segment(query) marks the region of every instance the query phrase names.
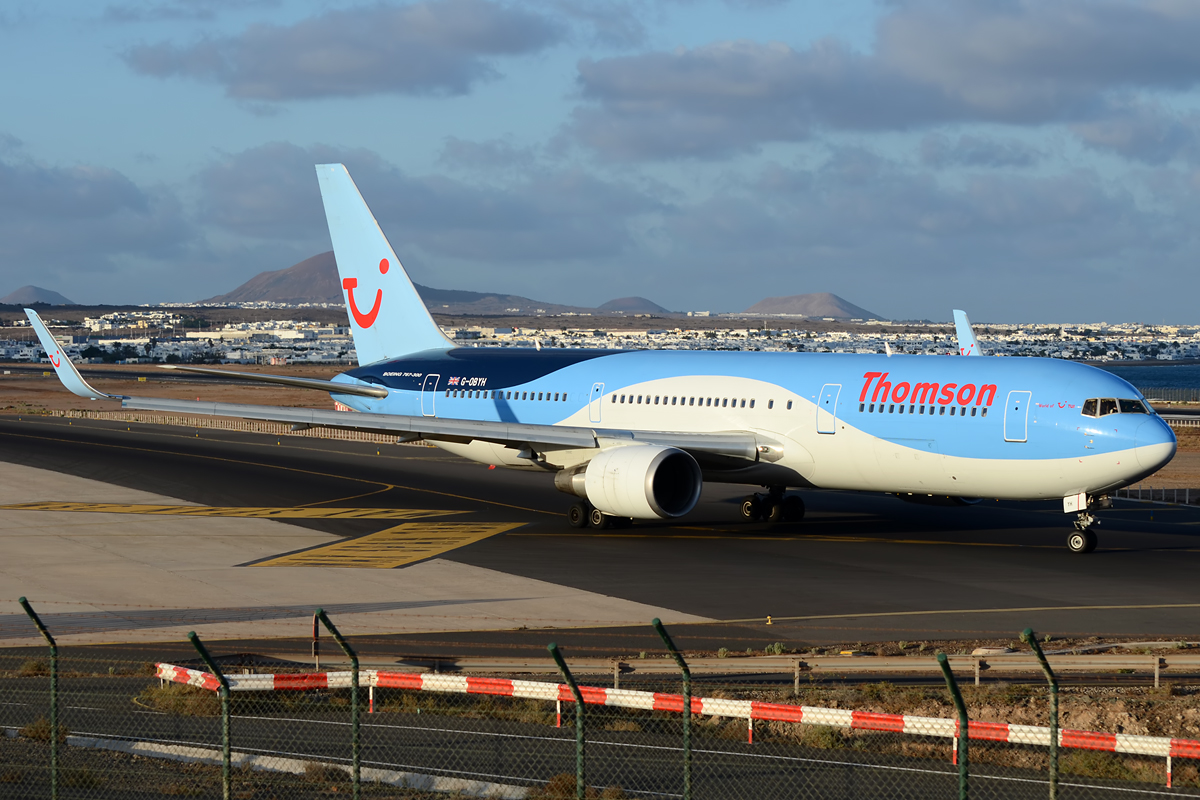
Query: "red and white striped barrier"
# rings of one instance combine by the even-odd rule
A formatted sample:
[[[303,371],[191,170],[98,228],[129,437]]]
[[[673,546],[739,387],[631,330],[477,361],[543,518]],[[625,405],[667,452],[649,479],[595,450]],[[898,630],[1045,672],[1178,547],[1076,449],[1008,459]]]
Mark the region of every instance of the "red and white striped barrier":
[[[878,713],[754,701],[692,697],[691,713],[716,717],[746,719],[752,742],[754,720],[812,724],[846,729],[878,731],[954,739],[961,733],[956,719]],[[359,679],[362,686],[434,692],[501,696],[557,702],[575,702],[568,685],[534,681],[441,674],[361,670]],[[1171,758],[1200,759],[1200,741],[1165,737],[1059,729],[1060,747],[1167,758],[1167,786],[1171,782]],[[323,673],[227,676],[232,691],[263,691],[350,687],[350,672]],[[633,690],[579,686],[585,704],[633,709],[683,713],[682,695]],[[1049,727],[969,721],[968,739],[1047,747],[1050,743]],[[212,690],[220,688],[216,677],[209,673],[161,663],[157,665],[159,678]]]

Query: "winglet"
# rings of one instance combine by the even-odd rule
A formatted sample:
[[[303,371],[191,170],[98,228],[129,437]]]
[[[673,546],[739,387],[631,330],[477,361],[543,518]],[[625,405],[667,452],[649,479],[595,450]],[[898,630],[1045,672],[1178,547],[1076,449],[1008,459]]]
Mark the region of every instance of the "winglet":
[[[36,311],[26,308],[24,310],[55,370],[57,376],[66,388],[76,395],[90,399],[126,399],[125,396],[105,394],[96,390],[85,381],[76,368],[68,359]]]
[[[966,356],[980,356],[985,355],[976,338],[967,315],[964,311],[956,309],[953,312],[960,354]]]

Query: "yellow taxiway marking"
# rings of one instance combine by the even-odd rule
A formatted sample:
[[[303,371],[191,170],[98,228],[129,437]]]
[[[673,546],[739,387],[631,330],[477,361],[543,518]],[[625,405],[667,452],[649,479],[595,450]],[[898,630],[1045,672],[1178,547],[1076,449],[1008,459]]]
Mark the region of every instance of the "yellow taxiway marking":
[[[260,562],[252,566],[363,568],[390,569],[421,561],[507,531],[519,526],[523,523],[405,523],[379,532]]]
[[[0,509],[14,510],[107,513],[210,517],[232,517],[286,519],[415,519],[449,515],[463,512],[423,509],[297,507],[225,507],[65,502],[37,502],[0,506]]]

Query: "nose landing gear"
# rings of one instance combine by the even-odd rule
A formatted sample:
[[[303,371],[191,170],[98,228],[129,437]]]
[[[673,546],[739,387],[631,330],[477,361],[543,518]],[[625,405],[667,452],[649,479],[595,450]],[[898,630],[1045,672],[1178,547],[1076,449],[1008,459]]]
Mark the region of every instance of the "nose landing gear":
[[[1070,551],[1076,553],[1089,553],[1093,551],[1097,544],[1097,538],[1095,533],[1089,527],[1081,525],[1081,521],[1077,520],[1075,524],[1077,529],[1069,534],[1067,538],[1067,546]]]
[[[1068,535],[1067,540],[1068,549],[1075,553],[1091,553],[1097,545],[1097,537],[1092,528],[1100,524],[1100,520],[1093,515],[1092,510],[1111,508],[1112,500],[1109,496],[1092,497],[1084,495],[1078,495],[1073,498],[1067,498],[1064,502],[1065,510],[1076,510],[1076,518],[1073,523],[1075,530]]]

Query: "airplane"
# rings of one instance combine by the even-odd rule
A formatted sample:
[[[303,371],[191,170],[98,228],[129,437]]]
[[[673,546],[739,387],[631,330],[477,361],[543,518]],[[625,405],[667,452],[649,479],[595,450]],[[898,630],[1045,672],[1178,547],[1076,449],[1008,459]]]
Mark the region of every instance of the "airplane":
[[[459,348],[436,325],[344,165],[324,163],[315,167],[360,365],[328,381],[171,365],[175,369],[328,391],[338,411],[110,395],[96,391],[77,372],[33,310],[25,310],[60,379],[69,390],[85,398],[120,397],[123,408],[212,415],[395,434],[403,440],[420,439],[475,462],[548,474],[558,489],[576,498],[566,514],[571,527],[617,527],[639,520],[678,519],[695,509],[705,481],[763,487],[740,502],[745,520],[798,521],[805,515],[802,497],[788,489],[831,489],[889,493],[915,502],[975,503],[980,498],[1060,501],[1075,520],[1066,545],[1083,554],[1096,548],[1095,511],[1111,506],[1111,493],[1159,470],[1176,453],[1175,435],[1132,385],[1111,373],[1080,363],[1041,358],[959,358],[934,355],[646,350]]]

